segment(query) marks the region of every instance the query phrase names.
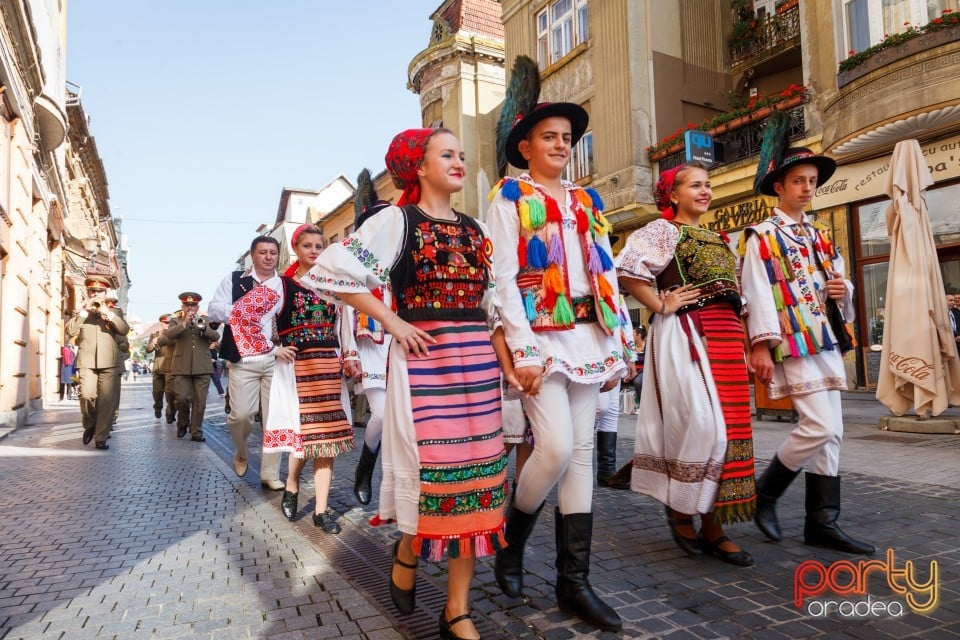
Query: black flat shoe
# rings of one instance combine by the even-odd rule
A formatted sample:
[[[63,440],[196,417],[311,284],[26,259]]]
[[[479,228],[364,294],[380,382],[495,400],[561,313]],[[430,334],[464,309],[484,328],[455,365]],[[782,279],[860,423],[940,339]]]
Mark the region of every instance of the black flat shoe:
[[[186,435],[187,431],[187,426],[179,427],[178,425],[177,432],[177,436],[178,438],[182,438]]]
[[[398,587],[392,580],[392,567],[389,579],[389,588],[392,601],[395,607],[401,614],[408,615],[414,612],[415,608],[415,601],[416,583],[410,590],[405,590]],[[417,570],[417,563],[411,564],[399,560],[398,553],[400,542],[398,539],[393,548],[393,564],[398,565],[404,568],[413,570]],[[440,619],[443,620],[443,614]]]
[[[464,620],[470,619],[470,614],[468,613],[457,616],[451,620],[446,620],[446,614],[444,609],[438,619],[438,628],[440,638],[444,640],[466,640],[452,631],[452,626]]]
[[[325,533],[332,534],[336,534],[340,533],[341,529],[340,525],[336,521],[336,515],[328,510],[322,513],[313,515],[313,522],[316,527],[321,528]]]
[[[679,525],[692,525],[692,516],[676,516],[669,507],[665,505],[665,511],[669,527],[674,541],[683,551],[689,555],[700,555],[702,551],[702,547],[698,542],[698,538],[688,538],[680,534],[676,527]]]
[[[204,436],[202,435],[199,435],[195,436],[191,436],[191,440],[195,442],[205,442],[206,440]]]
[[[160,409],[155,409],[155,416],[157,419],[161,418],[162,414],[162,410]]]
[[[284,516],[290,520],[294,519],[296,515],[298,507],[298,493],[295,493],[284,490],[281,500],[281,510]]]
[[[743,549],[733,552],[725,551],[719,547],[725,542],[731,542],[727,536],[723,536],[713,541],[708,541],[701,530],[698,534],[697,541],[704,554],[716,556],[726,563],[745,567],[754,565],[754,561],[751,555]]]
[[[175,421],[175,416],[168,415],[167,417],[166,415],[166,420],[167,424],[173,424]]]
[[[82,441],[84,445],[88,445],[92,440],[94,436],[94,430],[84,430],[83,434]]]
[[[109,445],[105,442],[96,442],[95,444],[95,448],[101,450],[105,450],[109,449]]]

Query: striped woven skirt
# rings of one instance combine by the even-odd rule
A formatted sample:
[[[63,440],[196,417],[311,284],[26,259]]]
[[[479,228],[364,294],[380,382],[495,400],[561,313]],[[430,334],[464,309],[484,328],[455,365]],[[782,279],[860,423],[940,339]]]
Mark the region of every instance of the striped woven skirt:
[[[428,345],[429,356],[407,359],[411,405],[419,459],[420,493],[414,551],[425,559],[440,560],[445,550],[451,558],[490,555],[504,546],[503,534],[507,460],[501,430],[500,368],[493,350],[486,324],[475,322],[421,321],[412,324],[434,336],[438,343]]]
[[[722,523],[749,521],[754,517],[756,489],[755,482],[749,381],[744,356],[744,334],[741,321],[729,304],[708,305],[697,312],[706,344],[706,350],[726,428],[727,446],[716,502],[716,514]]]
[[[338,353],[333,348],[311,348],[297,353],[294,368],[300,415],[300,438],[305,458],[333,457],[354,449],[353,429],[347,418],[342,399],[342,369]]]

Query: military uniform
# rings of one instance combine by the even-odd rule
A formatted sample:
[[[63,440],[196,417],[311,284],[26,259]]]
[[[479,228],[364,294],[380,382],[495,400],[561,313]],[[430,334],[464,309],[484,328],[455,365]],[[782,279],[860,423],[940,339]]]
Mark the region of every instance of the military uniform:
[[[202,425],[212,370],[209,347],[211,343],[219,340],[219,333],[210,327],[205,318],[201,317],[187,322],[182,318],[173,318],[163,336],[174,344],[173,356],[169,371],[176,376],[175,391],[177,410],[178,437],[184,437],[189,426],[193,440],[203,441]],[[194,304],[202,298],[198,293],[186,292],[179,297],[186,304]]]
[[[146,353],[155,353],[152,368],[152,389],[154,404],[155,417],[159,419],[162,415],[164,395],[166,394],[166,371],[168,355],[172,355],[169,342],[165,341],[161,345],[162,331],[157,331],[150,335],[145,349]],[[168,416],[172,415],[173,396],[172,389],[167,396]],[[164,314],[159,317],[159,321],[164,325],[168,322],[171,314]]]
[[[115,385],[112,400],[113,411],[112,416],[111,428],[115,425],[118,417],[119,408],[122,385],[122,381],[125,377],[126,369],[126,361],[130,359],[131,355],[129,340],[126,335],[122,335],[116,334],[115,338],[119,354],[119,365],[116,370],[116,374],[118,379]],[[108,296],[104,301],[108,309],[123,315],[123,309],[116,306],[117,298]]]
[[[108,309],[103,303],[80,310],[66,324],[66,335],[76,342],[78,350],[76,365],[80,381],[80,403],[82,418],[84,445],[95,439],[97,448],[106,449],[114,410],[114,395],[119,385],[118,369],[123,367],[117,340],[117,336],[124,336],[130,329],[120,309]],[[88,295],[93,296],[105,291],[107,282],[98,276],[86,280]]]

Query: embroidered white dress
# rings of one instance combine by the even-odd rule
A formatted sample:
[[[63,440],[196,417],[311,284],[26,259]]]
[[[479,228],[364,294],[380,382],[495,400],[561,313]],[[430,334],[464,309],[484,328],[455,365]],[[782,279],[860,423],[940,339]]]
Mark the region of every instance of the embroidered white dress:
[[[796,224],[781,210],[775,208],[773,216],[752,227],[762,233],[771,232],[780,237],[787,249],[789,261],[793,264],[797,278],[787,283],[795,298],[807,306],[810,316],[819,320],[823,303],[826,299],[825,278],[822,270],[818,269],[814,257],[815,228],[805,213],[803,224]],[[827,390],[847,390],[845,367],[840,350],[833,349],[796,357],[788,357],[776,365],[769,388],[769,397],[775,399]],[[752,344],[767,340],[774,346],[781,343],[783,336],[769,277],[760,249],[758,234],[749,233],[742,264],[741,287],[748,306],[747,329]],[[852,301],[852,284],[847,280],[847,296],[838,302],[847,322],[853,322],[855,315],[855,308]],[[846,273],[843,257],[838,255],[832,258],[832,269],[842,275]],[[836,342],[831,330],[830,337]]]
[[[636,426],[635,455],[646,461],[642,466],[634,465],[631,480],[631,490],[652,497],[680,513],[708,513],[714,509],[727,447],[725,424],[703,337],[690,322],[685,330],[683,316],[654,314],[644,349],[644,380]],[[664,219],[657,219],[631,234],[615,261],[619,277],[642,280],[655,287],[657,276],[665,270],[674,257],[679,238],[679,228]],[[697,353],[697,359],[691,358],[691,349]]]

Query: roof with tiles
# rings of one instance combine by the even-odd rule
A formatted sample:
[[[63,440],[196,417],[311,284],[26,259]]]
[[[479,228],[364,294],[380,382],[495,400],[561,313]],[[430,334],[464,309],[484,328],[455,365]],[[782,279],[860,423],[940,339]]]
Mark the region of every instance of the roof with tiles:
[[[435,19],[438,13],[449,26],[452,33],[463,31],[491,37],[502,40],[504,39],[504,28],[502,22],[501,4],[496,0],[448,0],[431,16]]]

